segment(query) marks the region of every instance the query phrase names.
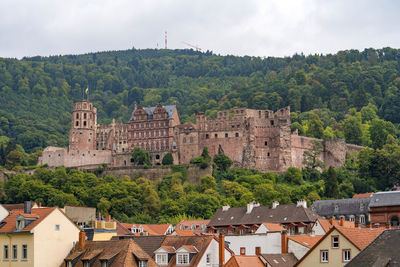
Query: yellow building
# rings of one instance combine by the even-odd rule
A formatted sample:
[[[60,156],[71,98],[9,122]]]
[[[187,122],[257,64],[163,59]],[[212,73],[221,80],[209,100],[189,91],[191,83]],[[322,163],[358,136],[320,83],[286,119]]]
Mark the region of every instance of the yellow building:
[[[0,267],[6,266],[21,267],[51,267],[58,266],[73,247],[74,243],[78,240],[79,228],[69,219],[65,215],[58,207],[46,208],[31,208],[29,203],[24,209],[15,209],[5,213],[1,212],[0,223]]]
[[[330,266],[335,267],[344,266],[354,257],[374,240],[386,228],[348,228],[340,226],[334,226],[297,262],[295,266],[303,267],[304,266],[321,266],[328,267]]]

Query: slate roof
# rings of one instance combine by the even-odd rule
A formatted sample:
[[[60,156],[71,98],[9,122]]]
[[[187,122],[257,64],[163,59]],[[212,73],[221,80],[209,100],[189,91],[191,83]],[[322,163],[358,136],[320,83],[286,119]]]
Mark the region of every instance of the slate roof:
[[[174,110],[175,112],[176,105],[167,105],[162,107],[167,111],[167,118],[173,118]],[[152,107],[143,107],[143,108],[147,114],[148,119],[152,119],[153,118],[153,114],[156,107],[156,106]],[[134,121],[134,114],[137,109],[135,109],[132,114],[130,120],[130,122]]]
[[[292,267],[297,261],[297,260],[293,253],[286,253],[284,254],[261,254],[261,256],[270,266],[275,267]]]
[[[393,206],[400,206],[400,191],[389,191],[387,192],[378,192],[373,194],[371,198],[370,207],[374,207]]]
[[[82,251],[74,250],[64,259],[68,260],[72,260],[75,262],[74,267],[83,267],[82,259],[93,260],[90,266],[95,267],[100,267],[101,265],[100,260],[105,259],[110,261],[107,266],[112,267],[138,267],[138,260],[147,260],[147,267],[154,267],[158,266],[155,262],[140,246],[130,239],[125,240],[94,241],[86,241],[85,247]],[[65,267],[65,261],[61,266]]]
[[[389,267],[396,266],[400,266],[400,248],[399,244],[400,236],[400,229],[393,229],[391,230],[387,230],[383,232],[372,242],[362,251],[351,260],[346,266],[352,267],[365,266],[385,266]]]
[[[318,216],[317,214],[306,208],[302,207],[298,207],[294,204],[288,204],[286,205],[279,205],[274,209],[269,206],[264,206],[254,207],[251,212],[247,215],[247,207],[234,207],[230,208],[226,211],[223,211],[222,208],[218,209],[208,225],[213,227],[217,226],[240,225],[261,224],[265,222],[270,223],[313,222],[317,220]]]
[[[24,210],[18,209],[11,210],[9,216],[6,217],[1,223],[2,223],[0,227],[0,233],[24,232],[29,232],[48,216],[53,211],[58,208],[56,207],[53,207],[49,208],[32,208],[31,210],[31,214],[24,214]],[[16,218],[18,215],[22,215],[26,218],[36,218],[33,222],[28,225],[23,229],[19,231],[16,231]]]
[[[368,206],[370,202],[371,198],[349,198],[351,199],[346,199],[324,200],[320,200],[316,201],[312,204],[311,209],[321,216],[347,215],[353,215],[364,214],[368,212]],[[338,206],[338,210],[334,210],[336,205]],[[361,205],[363,207],[361,210]]]
[[[165,237],[164,235],[160,236],[132,236],[132,239],[148,254],[153,258],[154,256],[154,251],[155,251],[160,248],[163,241]]]

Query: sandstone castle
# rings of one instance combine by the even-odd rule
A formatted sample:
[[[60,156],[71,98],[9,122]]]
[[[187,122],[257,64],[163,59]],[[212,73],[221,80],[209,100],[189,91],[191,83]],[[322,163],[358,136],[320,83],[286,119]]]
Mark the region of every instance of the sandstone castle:
[[[321,158],[325,165],[338,167],[344,163],[347,150],[359,150],[360,147],[347,144],[342,140],[332,140],[324,141],[312,138],[300,136],[291,132],[290,107],[283,108],[277,111],[236,108],[232,110],[219,111],[216,119],[207,119],[204,114],[196,114],[196,124],[181,124],[176,105],[163,106],[159,104],[154,107],[136,107],[128,123],[118,123],[114,121],[108,125],[97,125],[97,114],[96,109],[90,101],[79,101],[74,103],[68,148],[48,147],[44,150],[39,164],[47,164],[52,167],[58,166],[88,168],[92,168],[104,163],[114,167],[126,167],[134,165],[131,154],[135,146],[146,149],[150,153],[153,165],[161,165],[162,159],[168,152],[172,153],[174,160],[174,164],[188,164],[191,159],[200,155],[204,147],[207,147],[211,157],[219,153],[223,153],[234,161],[235,167],[251,168],[263,171],[282,172],[292,166],[301,168],[303,164],[303,152],[312,148],[311,140],[316,140],[322,143],[323,147]]]

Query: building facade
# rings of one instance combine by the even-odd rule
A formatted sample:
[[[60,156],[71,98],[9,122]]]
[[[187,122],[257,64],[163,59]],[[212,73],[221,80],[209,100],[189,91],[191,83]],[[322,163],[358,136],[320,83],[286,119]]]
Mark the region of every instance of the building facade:
[[[321,142],[323,146],[320,157],[326,166],[339,166],[343,164],[348,150],[358,150],[362,147],[347,144],[342,140],[332,140],[326,141],[300,136],[291,132],[290,108],[286,107],[274,112],[270,110],[258,110],[242,108],[237,108],[230,110],[218,111],[216,119],[209,119],[203,114],[196,114],[196,124],[181,124],[176,106],[172,105],[164,106],[160,104],[154,107],[135,107],[128,123],[118,123],[113,120],[111,124],[105,125],[97,125],[97,111],[91,102],[83,101],[74,102],[72,114],[72,123],[70,133],[70,143],[68,148],[49,147],[45,149],[39,163],[51,166],[82,167],[89,167],[104,164],[116,167],[124,167],[134,165],[131,154],[135,147],[140,147],[150,152],[153,165],[161,165],[162,159],[167,153],[172,153],[175,164],[188,164],[191,159],[200,155],[204,147],[207,147],[211,157],[217,154],[222,153],[232,159],[236,167],[252,168],[264,171],[283,172],[289,167],[303,167],[303,152],[312,149],[314,141]]]

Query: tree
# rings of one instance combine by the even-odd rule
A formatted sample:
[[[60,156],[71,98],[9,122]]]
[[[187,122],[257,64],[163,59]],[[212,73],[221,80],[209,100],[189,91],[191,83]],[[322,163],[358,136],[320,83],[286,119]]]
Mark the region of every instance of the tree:
[[[173,165],[173,158],[172,153],[168,152],[163,158],[162,161],[162,165]]]
[[[200,183],[201,183],[200,187],[202,191],[203,192],[209,189],[217,191],[217,184],[214,177],[209,175],[206,175],[200,179]]]
[[[308,150],[304,151],[303,156],[303,163],[306,167],[307,168],[315,169],[324,167],[324,163],[319,158],[323,150],[323,148],[322,143],[316,140],[312,140],[311,142],[312,146],[311,150]]]
[[[134,160],[134,164],[137,165],[151,165],[150,157],[149,152],[144,149],[139,147],[135,147],[133,152],[132,155],[132,159]]]
[[[337,176],[336,170],[333,167],[329,167],[326,173],[325,186],[325,196],[331,198],[338,198],[339,196],[339,192]]]
[[[233,162],[230,158],[223,154],[216,154],[213,160],[214,162],[217,166],[218,170],[222,171],[226,171],[233,163]]]
[[[4,144],[1,144],[0,147],[0,165],[3,166],[5,165],[6,161],[6,154],[4,146]]]
[[[344,120],[343,127],[345,138],[346,143],[361,145],[362,143],[362,138],[363,134],[362,132],[360,119],[354,116],[352,116]]]
[[[304,182],[303,179],[302,173],[300,169],[293,167],[289,167],[286,172],[284,176],[286,181],[290,183],[291,184],[295,184],[299,185],[303,183]]]
[[[318,138],[322,138],[324,129],[323,127],[323,123],[318,115],[312,112],[310,113],[310,117],[307,124],[307,135],[313,137]]]
[[[12,169],[13,167],[21,165],[22,161],[23,161],[23,157],[22,153],[16,150],[12,150],[6,157],[6,166],[8,169]]]
[[[370,128],[369,127],[370,136],[372,143],[372,147],[376,149],[378,148],[382,148],[385,144],[387,140],[387,138],[389,134],[393,136],[394,136],[396,132],[396,128],[395,127],[391,122],[387,122],[381,119],[376,118],[372,120]]]

